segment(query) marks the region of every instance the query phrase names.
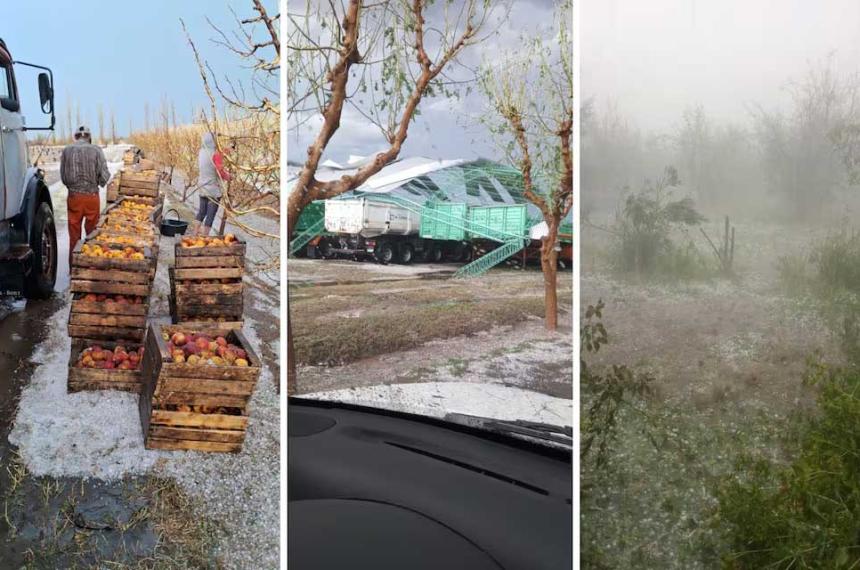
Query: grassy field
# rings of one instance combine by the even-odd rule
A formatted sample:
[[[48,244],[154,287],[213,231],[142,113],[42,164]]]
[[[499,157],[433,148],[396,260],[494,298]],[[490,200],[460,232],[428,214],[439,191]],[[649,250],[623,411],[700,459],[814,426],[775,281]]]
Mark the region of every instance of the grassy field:
[[[652,395],[632,400],[633,406],[623,409],[609,462],[602,469],[586,463],[582,509],[584,568],[719,568],[730,550],[724,541],[725,526],[717,509],[716,486],[744,455],[781,461],[785,456],[794,415],[814,409],[815,392],[803,382],[811,357],[838,364],[844,360],[836,332],[810,300],[790,294],[780,276],[780,257],[805,254],[828,233],[828,228],[739,223],[735,278],[714,277],[683,281],[667,275],[638,280],[612,270],[612,237],[596,230],[587,230],[583,245],[582,306],[604,300],[609,344],[587,360],[597,372],[621,363],[654,376]],[[597,395],[583,390],[583,407],[587,408]]]

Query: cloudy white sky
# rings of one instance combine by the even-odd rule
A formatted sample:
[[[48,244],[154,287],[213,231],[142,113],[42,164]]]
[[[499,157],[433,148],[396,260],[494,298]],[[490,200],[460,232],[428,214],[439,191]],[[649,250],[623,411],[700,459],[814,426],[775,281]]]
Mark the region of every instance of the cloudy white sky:
[[[860,2],[829,0],[621,0],[583,0],[580,6],[581,60],[582,70],[581,81],[583,99],[595,97],[599,110],[607,99],[614,101],[619,111],[641,128],[657,130],[676,124],[684,107],[701,103],[712,118],[744,121],[749,103],[770,105],[785,102],[781,89],[789,78],[801,75],[809,62],[820,61],[832,52],[837,71],[848,73],[860,72]]]
[[[475,116],[485,111],[484,102],[479,94],[475,93],[469,97],[460,101],[441,98],[422,100],[421,114],[412,125],[401,156],[423,155],[433,158],[500,158],[485,129],[478,124]],[[468,48],[463,53],[463,63],[473,68],[486,59],[491,61],[501,53],[516,46],[520,34],[548,33],[552,22],[554,0],[517,0],[512,3],[510,17],[494,28],[498,32],[482,43]],[[340,162],[345,161],[350,154],[367,155],[383,148],[385,143],[378,130],[347,105],[339,130],[329,144],[325,157]],[[288,160],[301,161],[321,122],[322,118],[297,132],[292,128],[288,141]]]

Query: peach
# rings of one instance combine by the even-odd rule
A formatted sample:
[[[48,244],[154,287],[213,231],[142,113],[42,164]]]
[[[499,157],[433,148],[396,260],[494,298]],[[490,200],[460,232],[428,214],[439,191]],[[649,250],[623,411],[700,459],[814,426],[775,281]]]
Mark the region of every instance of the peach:
[[[180,347],[187,343],[187,339],[184,333],[179,332],[175,332],[171,338],[172,343],[176,346]]]

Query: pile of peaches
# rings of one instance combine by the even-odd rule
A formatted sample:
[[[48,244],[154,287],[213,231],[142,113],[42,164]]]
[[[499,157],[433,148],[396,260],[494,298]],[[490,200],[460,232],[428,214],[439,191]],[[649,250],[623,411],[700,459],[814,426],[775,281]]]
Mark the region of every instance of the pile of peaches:
[[[171,335],[163,333],[164,340],[166,340],[168,349],[174,363],[186,363],[191,365],[228,366],[248,367],[249,363],[246,351],[236,345],[229,343],[225,337],[220,336],[213,338],[203,334],[176,332]]]
[[[106,258],[111,259],[123,259],[140,260],[145,259],[144,253],[138,248],[127,246],[121,249],[95,244],[85,244],[82,247],[81,253],[85,256],[90,257]]]
[[[223,238],[219,237],[190,236],[182,238],[181,243],[181,247],[186,248],[209,247],[214,247],[230,245],[238,241],[233,233],[228,233],[223,236]]]
[[[93,345],[84,349],[78,359],[76,367],[80,368],[130,370],[138,370],[144,351],[143,346],[135,350],[127,351],[123,346],[118,345],[113,349],[104,348],[98,345]]]

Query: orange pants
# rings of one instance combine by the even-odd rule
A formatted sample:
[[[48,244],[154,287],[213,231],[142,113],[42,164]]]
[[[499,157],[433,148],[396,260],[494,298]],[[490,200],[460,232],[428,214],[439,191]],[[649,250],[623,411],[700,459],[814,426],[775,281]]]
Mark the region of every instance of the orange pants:
[[[68,214],[69,246],[69,258],[71,266],[72,253],[76,245],[81,239],[81,231],[85,221],[86,235],[95,230],[100,216],[100,203],[99,194],[69,193],[67,202]]]

